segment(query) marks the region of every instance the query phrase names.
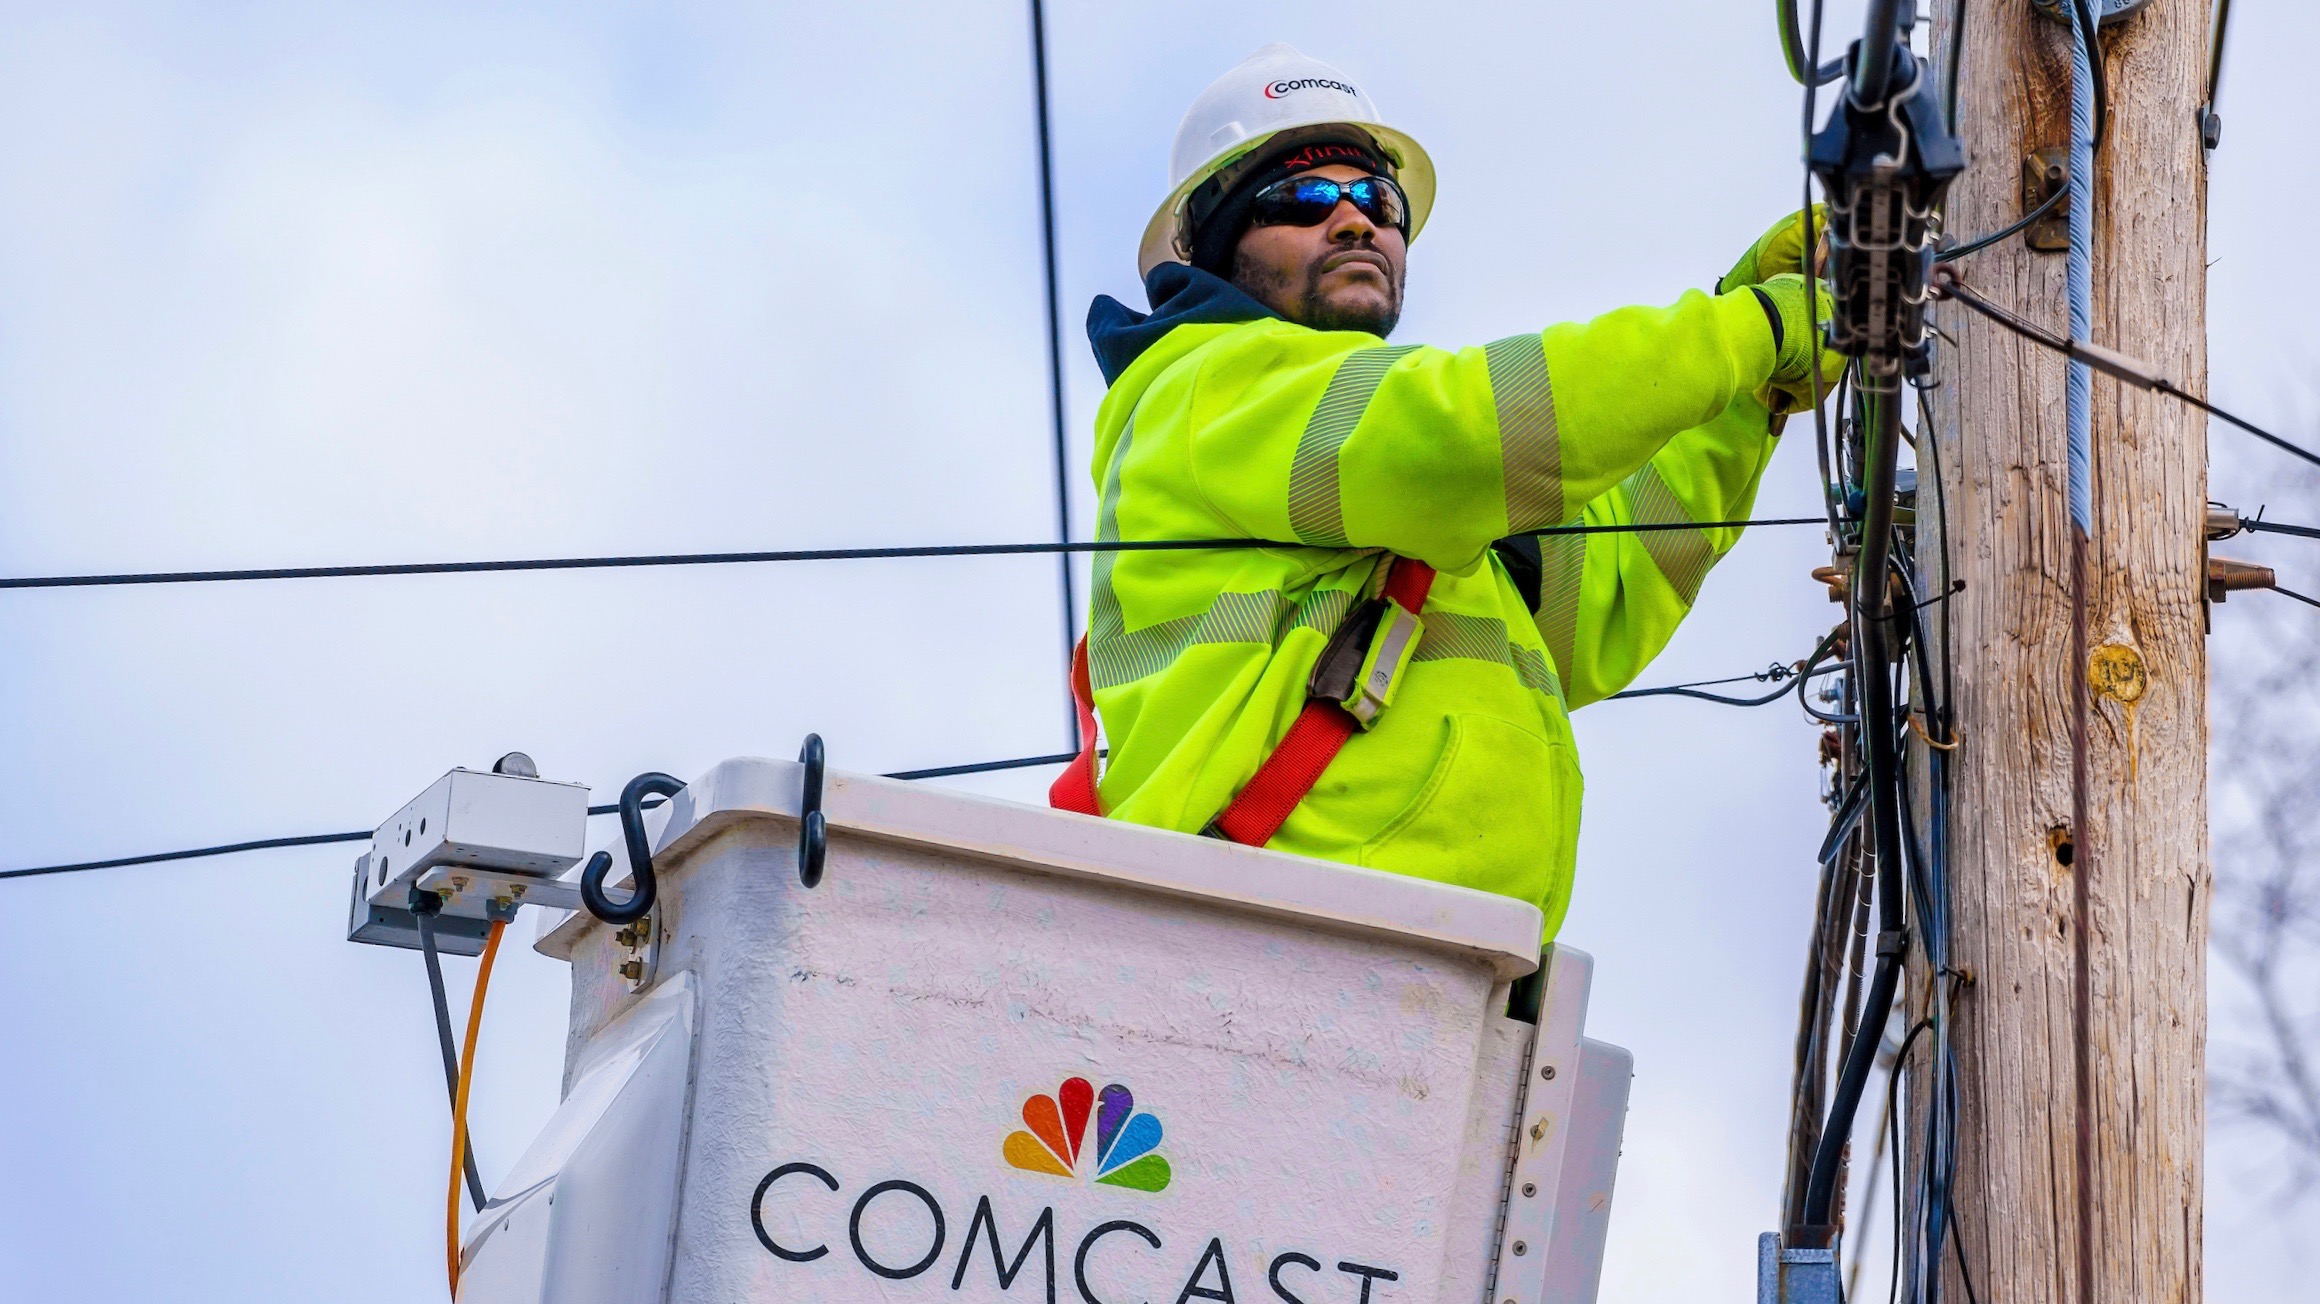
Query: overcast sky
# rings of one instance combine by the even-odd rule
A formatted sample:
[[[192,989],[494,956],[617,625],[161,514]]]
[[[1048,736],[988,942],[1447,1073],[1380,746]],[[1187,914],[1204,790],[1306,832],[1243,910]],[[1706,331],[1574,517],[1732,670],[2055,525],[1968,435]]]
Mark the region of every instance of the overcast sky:
[[[0,572],[11,574],[1032,539],[1054,531],[1026,14],[1007,0],[910,5],[298,4],[7,5],[0,48]],[[4,593],[0,603],[0,867],[375,825],[445,770],[519,748],[601,796],[646,768],[690,776],[733,754],[787,755],[818,729],[838,767],[874,771],[1049,752],[1064,745],[1054,564],[995,559]],[[446,1112],[419,957],[342,941],[350,847],[0,884],[0,1279],[21,1299],[413,1301],[437,1297]],[[1796,105],[1765,4],[1058,3],[1049,12],[1078,535],[1088,534],[1087,432],[1102,385],[1076,327],[1093,293],[1139,299],[1132,258],[1179,115],[1205,82],[1268,40],[1335,62],[1434,153],[1442,197],[1414,256],[1402,340],[1466,345],[1710,283],[1797,195]],[[1796,995],[1821,824],[1813,731],[1791,706],[1748,713],[1662,700],[1594,707],[1577,720],[1590,784],[1577,899],[1563,938],[1597,955],[1594,1033],[1634,1048],[1638,1065],[1604,1299],[1748,1299],[1756,1234],[1774,1224]],[[2311,7],[2242,6],[2213,172],[2212,386],[2217,399],[2309,432],[2320,334],[2309,313]],[[1806,573],[1827,556],[1816,530],[1748,538],[1648,679],[1743,672],[1801,656],[1835,616]],[[511,946],[494,981],[473,1123],[487,1181],[506,1169],[556,1103],[567,995],[562,965]],[[2315,1269],[2312,1204],[2288,1222],[2264,1206],[2260,1145],[2218,1149],[2209,1212],[2211,1297],[2284,1298]],[[1760,505],[1770,515],[1815,510],[1810,447],[1776,457]],[[2250,506],[2284,466],[2219,446],[2216,495]],[[1035,771],[970,786],[1036,800],[1049,776]],[[2320,564],[2284,552],[2284,579],[2320,583]]]

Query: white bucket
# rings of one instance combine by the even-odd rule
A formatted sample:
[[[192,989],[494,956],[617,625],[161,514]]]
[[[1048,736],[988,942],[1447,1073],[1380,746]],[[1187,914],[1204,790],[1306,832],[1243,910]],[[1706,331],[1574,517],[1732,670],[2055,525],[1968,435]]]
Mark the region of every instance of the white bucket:
[[[1012,1300],[1139,1304],[1217,1300],[1352,1304],[1485,1300],[1533,1304],[1592,1298],[1626,1089],[1624,1053],[1581,1040],[1586,960],[1563,950],[1547,997],[1546,1036],[1507,1014],[1510,984],[1538,967],[1539,911],[1508,898],[1219,842],[833,771],[822,807],[830,825],[826,878],[807,890],[795,865],[800,766],[746,759],[722,764],[650,816],[660,897],[648,942],[577,915],[543,932],[540,950],[570,958],[574,982],[566,1106],[471,1227],[464,1301]]]

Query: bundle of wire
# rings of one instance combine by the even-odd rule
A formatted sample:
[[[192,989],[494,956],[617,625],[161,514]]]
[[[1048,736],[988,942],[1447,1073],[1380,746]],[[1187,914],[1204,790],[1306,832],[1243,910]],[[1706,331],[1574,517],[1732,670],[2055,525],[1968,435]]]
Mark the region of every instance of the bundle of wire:
[[[1840,1222],[1847,1152],[1862,1084],[1852,1071],[1831,1079],[1837,1065],[1859,1066],[1876,1049],[1888,1075],[1876,1143],[1892,1153],[1893,1257],[1889,1297],[1931,1304],[1940,1297],[1943,1242],[1950,1241],[1969,1300],[1974,1292],[1962,1245],[1952,1233],[1958,1097],[1951,1014],[1962,980],[1950,962],[1947,904],[1949,753],[1955,746],[1947,598],[1953,590],[1937,440],[1921,389],[1915,443],[1922,461],[1920,509],[1930,489],[1941,554],[1940,594],[1929,602],[1908,548],[1891,546],[1885,568],[1897,592],[1892,613],[1867,630],[1860,610],[1823,645],[1841,644],[1843,662],[1823,693],[1828,712],[1805,705],[1834,735],[1823,756],[1835,773],[1826,797],[1833,819],[1820,853],[1821,883],[1800,1011],[1783,1222],[1793,1229]],[[1858,548],[1891,507],[1863,501],[1891,472],[1872,473],[1880,455],[1889,469],[1893,452],[1868,448],[1871,400],[1850,369],[1828,379],[1844,419],[1833,429],[1816,407],[1816,450],[1833,540]],[[1886,1002],[1864,992],[1868,943],[1904,914],[1923,962],[1897,1045],[1888,1041]],[[1808,144],[1815,125],[1817,85],[1842,74],[1842,65],[1820,65],[1822,6],[1818,0],[1802,33],[1789,4],[1782,7],[1792,69],[1804,85],[1803,128]],[[1954,6],[1942,99],[1954,123],[1965,6]],[[1915,1189],[1904,1188],[1901,1136],[1904,1098],[1913,1098],[1914,1152]],[[1927,608],[1942,604],[1943,637],[1937,645],[1928,635]],[[1872,807],[1899,827],[1872,837]],[[1913,730],[1925,742],[1913,767],[1907,743]],[[1923,822],[1912,812],[1912,792],[1924,800]],[[1808,168],[1804,209],[1811,211],[1812,183]],[[1861,1269],[1860,1246],[1855,1246],[1851,1276]],[[1887,900],[1898,884],[1906,903]],[[1873,904],[1886,923],[1871,925]],[[1894,656],[1878,655],[1890,639]]]

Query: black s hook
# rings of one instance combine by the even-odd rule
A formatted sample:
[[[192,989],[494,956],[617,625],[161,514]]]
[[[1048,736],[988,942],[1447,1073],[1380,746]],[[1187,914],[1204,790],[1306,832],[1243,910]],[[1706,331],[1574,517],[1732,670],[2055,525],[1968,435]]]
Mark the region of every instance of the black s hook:
[[[824,783],[824,746],[819,734],[807,734],[798,757],[803,769],[798,856],[800,882],[808,889],[816,887],[822,879],[827,847],[826,820],[821,808]]]
[[[604,882],[613,862],[609,852],[599,851],[591,858],[580,879],[580,895],[591,915],[608,924],[627,924],[648,914],[658,897],[650,847],[642,823],[644,799],[649,795],[669,797],[682,790],[686,784],[666,774],[650,771],[632,778],[623,790],[619,805],[620,821],[633,877],[633,888],[625,902],[615,903],[605,895]]]

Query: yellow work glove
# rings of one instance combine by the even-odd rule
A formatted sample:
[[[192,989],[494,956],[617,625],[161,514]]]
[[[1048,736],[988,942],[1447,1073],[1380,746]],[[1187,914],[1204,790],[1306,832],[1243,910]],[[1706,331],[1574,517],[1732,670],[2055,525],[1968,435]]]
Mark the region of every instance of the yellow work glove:
[[[1776,276],[1806,271],[1803,252],[1807,245],[1802,212],[1786,216],[1763,234],[1716,285],[1718,294],[1764,282]],[[1815,204],[1811,211],[1813,243],[1818,244],[1826,231],[1825,205]]]
[[[1823,327],[1834,313],[1831,289],[1826,283],[1815,284],[1811,316],[1807,310],[1806,280],[1801,274],[1790,271],[1748,286],[1767,307],[1774,322],[1776,361],[1771,377],[1756,397],[1776,416],[1815,406],[1813,360],[1816,349],[1820,358],[1821,397],[1834,390],[1848,359],[1826,345]]]

